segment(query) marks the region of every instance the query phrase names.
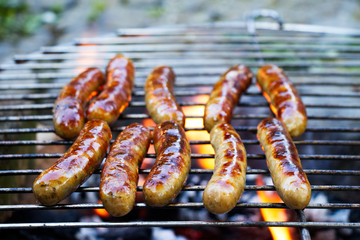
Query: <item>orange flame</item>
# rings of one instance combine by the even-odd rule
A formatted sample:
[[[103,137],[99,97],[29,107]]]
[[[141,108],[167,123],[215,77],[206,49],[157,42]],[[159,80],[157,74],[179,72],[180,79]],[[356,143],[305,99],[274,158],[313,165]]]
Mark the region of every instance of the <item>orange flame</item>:
[[[194,105],[192,106],[185,106],[182,108],[186,116],[197,116],[194,118],[185,118],[185,128],[204,128],[203,120],[203,116],[205,108],[205,106],[201,105]],[[210,137],[209,133],[205,130],[191,130],[186,132],[186,135],[189,141],[209,141]],[[191,146],[193,153],[206,154],[214,154],[214,150],[210,144],[195,144]],[[210,158],[203,158],[197,160],[197,162],[201,168],[206,169],[214,169],[214,159]],[[209,96],[205,95],[200,95],[193,98],[194,102],[201,103],[207,103]],[[199,118],[196,117],[199,116]]]
[[[288,217],[285,209],[260,208],[260,211],[265,221],[287,221]],[[290,228],[284,227],[269,227],[269,229],[274,240],[290,240],[292,239],[291,235]],[[266,203],[281,203],[283,202],[279,196],[275,191],[270,192],[266,191],[257,191],[258,197],[259,197],[261,202]],[[258,176],[256,180],[256,184],[259,185],[265,185],[265,184],[262,177]]]
[[[274,114],[275,115],[277,116],[277,108],[272,104],[271,103],[271,99],[269,95],[264,91],[263,92],[261,86],[257,83],[256,82],[257,87],[262,91],[262,94],[268,102],[269,104],[270,102],[270,107],[272,111]]]
[[[103,218],[107,218],[111,216],[110,215],[106,210],[107,209],[102,208],[100,209],[94,209],[94,212],[99,216]],[[98,202],[101,203],[101,201]]]

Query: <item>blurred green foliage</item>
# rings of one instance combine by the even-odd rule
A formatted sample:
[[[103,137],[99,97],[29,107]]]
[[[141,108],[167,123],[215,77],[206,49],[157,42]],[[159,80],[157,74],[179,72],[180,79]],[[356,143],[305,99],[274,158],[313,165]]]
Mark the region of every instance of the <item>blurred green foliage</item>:
[[[21,37],[28,36],[34,33],[41,23],[41,15],[33,13],[29,7],[26,1],[22,0],[0,0],[0,40],[15,41],[15,42]]]
[[[155,18],[160,18],[165,13],[165,9],[161,6],[153,6],[148,9],[148,13],[147,13],[149,17],[153,18],[157,19]]]
[[[88,21],[91,22],[95,22],[102,14],[106,9],[107,7],[107,3],[105,1],[97,0],[93,0],[91,4],[91,8],[90,12],[88,16]]]

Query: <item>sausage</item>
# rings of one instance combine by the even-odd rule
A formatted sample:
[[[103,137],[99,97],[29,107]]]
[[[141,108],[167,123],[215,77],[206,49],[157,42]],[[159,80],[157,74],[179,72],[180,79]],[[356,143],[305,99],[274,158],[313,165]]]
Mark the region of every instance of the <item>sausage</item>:
[[[273,182],[278,193],[287,206],[294,209],[304,209],[310,201],[311,197],[311,187],[306,175],[303,170],[298,154],[297,150],[289,134],[281,121],[275,118],[266,118],[257,126],[257,136],[265,153],[267,164],[268,165]]]
[[[104,77],[101,71],[97,68],[89,68],[76,77],[69,83],[63,87],[55,103],[53,110],[53,121],[56,134],[65,139],[73,139],[78,136],[85,123],[85,112],[84,108],[89,99],[100,86],[104,84]]]
[[[271,103],[273,112],[284,124],[287,130],[293,138],[300,135],[306,130],[307,121],[307,117],[305,107],[298,93],[288,78],[284,73],[282,69],[274,65],[266,65],[259,69],[257,76],[257,82],[260,86],[267,100]]]
[[[251,84],[253,76],[252,72],[244,65],[235,65],[226,71],[221,77],[219,81],[215,84],[205,108],[204,121],[204,125],[207,131],[210,133],[211,129],[217,124],[221,122],[229,123],[231,120],[233,109],[238,102],[242,93],[246,91]]]
[[[110,128],[106,122],[101,120],[92,120],[87,122],[74,143],[62,157],[52,166],[40,174],[33,183],[33,192],[36,199],[42,204],[48,206],[54,205],[64,199],[79,187],[100,165],[105,155],[112,137]]]
[[[164,121],[171,120],[177,122],[180,126],[184,127],[185,121],[185,116],[183,112],[177,103],[175,98],[173,94],[173,88],[175,80],[175,75],[171,67],[161,66],[154,69],[147,79],[145,85],[145,96],[146,106],[149,113],[154,122],[158,124]]]
[[[247,162],[246,151],[240,137],[229,123],[221,123],[214,126],[211,131],[210,134],[211,143],[215,151],[215,167],[214,172],[203,193],[203,201],[206,208],[211,212],[217,214],[225,213],[231,210],[235,207],[243,192],[245,186]]]
[[[112,216],[118,217],[126,215],[134,207],[138,180],[138,171],[147,152],[151,139],[151,133],[149,129],[138,123],[134,123],[130,125],[120,134],[112,145],[106,161],[103,167],[101,176],[99,196],[105,208]]]
[[[146,204],[153,206],[165,206],[173,200],[181,190],[187,178],[191,164],[191,152],[189,143],[185,136],[185,132],[181,126],[173,121],[165,121],[155,127],[153,134],[153,140],[155,149],[157,156],[155,163],[145,181],[143,187],[143,191]]]
[[[124,110],[128,105],[131,99],[131,95],[134,84],[134,68],[133,64],[131,60],[119,54],[112,59],[110,61],[106,69],[106,83],[104,89],[90,104],[87,110],[86,116],[88,120],[95,119],[100,119],[106,121],[111,124],[117,120],[119,116]]]

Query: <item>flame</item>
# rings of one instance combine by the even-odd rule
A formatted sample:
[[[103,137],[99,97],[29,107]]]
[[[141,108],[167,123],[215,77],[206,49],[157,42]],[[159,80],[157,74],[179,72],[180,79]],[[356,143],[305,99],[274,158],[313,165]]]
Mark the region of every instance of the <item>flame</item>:
[[[193,105],[191,106],[186,106],[182,107],[183,111],[186,116],[197,116],[194,118],[185,118],[185,128],[204,128],[203,117],[205,106],[203,105]],[[191,130],[186,132],[186,135],[189,141],[209,141],[210,137],[209,133],[205,130]],[[206,154],[214,154],[214,150],[210,144],[193,144],[191,147],[193,153]],[[214,158],[203,158],[201,159],[197,159],[197,162],[201,168],[206,169],[214,169]],[[192,98],[194,102],[203,104],[207,102],[210,96],[207,95],[199,95]]]
[[[97,61],[96,59],[98,54],[100,54],[96,51],[94,50],[90,51],[88,50],[84,50],[76,53],[78,57],[75,61],[76,61],[76,66],[75,70],[79,73],[83,71],[88,67],[93,67],[97,66]],[[81,35],[82,38],[90,37],[94,35],[94,33],[90,32],[86,32]],[[98,44],[84,43],[82,44],[76,44],[79,46],[95,46]]]
[[[107,209],[102,208],[100,209],[94,209],[94,212],[99,216],[103,218],[107,218],[111,216],[110,215],[106,210]],[[98,203],[101,203],[100,199]]]
[[[285,209],[260,208],[260,211],[265,221],[287,221],[288,219],[287,214]],[[291,235],[290,228],[284,227],[269,227],[269,229],[274,240],[290,240],[292,239]],[[257,191],[258,197],[259,197],[261,202],[266,203],[281,203],[283,202],[279,196],[275,191],[267,192],[269,191]],[[256,180],[256,184],[259,185],[265,185],[263,178],[259,175]]]
[[[97,52],[95,51],[83,51],[85,52],[81,52],[77,53],[79,57],[76,60],[75,69],[78,73],[82,72],[88,68],[89,67],[93,67],[97,65],[96,56]]]
[[[269,95],[264,91],[263,92],[261,87],[257,82],[256,85],[262,92],[262,94],[268,102],[269,104],[270,102],[270,107],[273,113],[277,116],[277,108],[272,104],[271,103],[271,99]]]

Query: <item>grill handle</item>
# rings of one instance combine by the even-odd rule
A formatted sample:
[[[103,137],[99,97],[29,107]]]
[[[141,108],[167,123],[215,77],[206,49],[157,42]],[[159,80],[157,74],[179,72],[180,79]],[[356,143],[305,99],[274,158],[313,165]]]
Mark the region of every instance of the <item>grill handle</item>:
[[[251,11],[246,17],[246,21],[247,31],[254,36],[256,31],[255,20],[263,18],[269,18],[277,22],[279,26],[279,30],[283,30],[283,20],[279,13],[277,11],[270,9],[258,9]]]

